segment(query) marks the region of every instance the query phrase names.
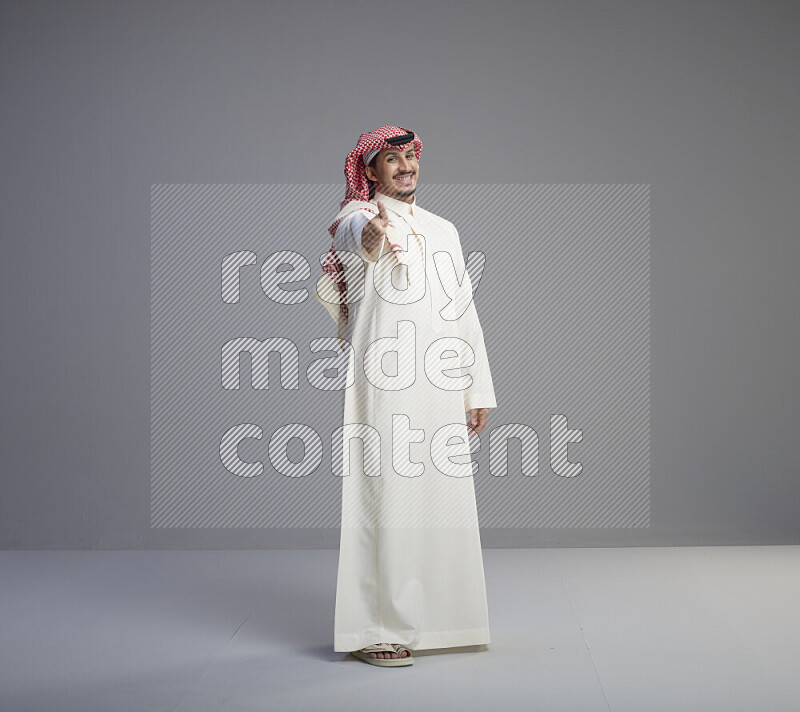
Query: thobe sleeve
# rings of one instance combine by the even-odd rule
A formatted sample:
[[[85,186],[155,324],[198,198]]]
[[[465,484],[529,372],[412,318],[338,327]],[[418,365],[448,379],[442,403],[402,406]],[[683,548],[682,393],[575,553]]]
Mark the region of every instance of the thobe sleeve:
[[[465,412],[475,408],[493,409],[497,407],[494,390],[482,328],[477,313],[474,300],[470,298],[469,306],[457,321],[458,335],[471,346],[474,356],[474,363],[467,366],[472,357],[467,353],[462,353],[462,374],[472,375],[471,385],[463,391]],[[456,240],[453,252],[454,261],[459,277],[463,276],[466,295],[472,295],[472,287],[466,268],[458,230],[450,223]]]
[[[385,244],[375,250],[375,254],[369,252],[362,246],[362,232],[364,227],[375,215],[366,210],[357,210],[345,217],[336,228],[336,249],[351,252],[361,256],[363,260],[371,262],[377,261]]]

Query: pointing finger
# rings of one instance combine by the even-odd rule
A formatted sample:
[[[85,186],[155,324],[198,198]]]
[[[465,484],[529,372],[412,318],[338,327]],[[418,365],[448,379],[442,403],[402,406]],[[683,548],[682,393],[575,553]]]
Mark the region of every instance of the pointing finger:
[[[382,201],[378,201],[379,213],[382,220],[385,225],[388,222],[389,218],[385,205]]]

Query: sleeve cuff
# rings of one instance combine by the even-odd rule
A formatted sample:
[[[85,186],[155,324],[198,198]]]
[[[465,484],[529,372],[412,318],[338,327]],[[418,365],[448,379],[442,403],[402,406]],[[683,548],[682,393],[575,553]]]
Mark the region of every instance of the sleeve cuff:
[[[497,407],[496,400],[493,393],[464,393],[464,402],[465,412],[466,412],[475,408],[481,408],[492,409]]]

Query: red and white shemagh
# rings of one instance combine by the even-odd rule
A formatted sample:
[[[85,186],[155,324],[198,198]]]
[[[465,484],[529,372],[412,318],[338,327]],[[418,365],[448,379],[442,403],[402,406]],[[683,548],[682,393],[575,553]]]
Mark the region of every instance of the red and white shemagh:
[[[378,215],[380,210],[370,202],[370,185],[366,176],[363,156],[375,150],[394,148],[403,148],[412,143],[418,161],[422,148],[422,143],[416,133],[404,128],[395,126],[383,126],[371,132],[361,134],[357,146],[346,156],[344,172],[347,184],[345,197],[340,204],[340,210],[353,200],[368,205],[359,205],[359,209],[363,209]],[[339,293],[339,327],[337,331],[340,338],[346,327],[349,316],[345,270],[336,252],[333,241],[331,247],[322,267],[324,273],[331,279]],[[401,146],[394,146],[385,140],[411,133],[414,138]],[[349,213],[338,216],[327,230],[334,239],[339,224]],[[392,253],[402,252],[401,246],[388,242]]]

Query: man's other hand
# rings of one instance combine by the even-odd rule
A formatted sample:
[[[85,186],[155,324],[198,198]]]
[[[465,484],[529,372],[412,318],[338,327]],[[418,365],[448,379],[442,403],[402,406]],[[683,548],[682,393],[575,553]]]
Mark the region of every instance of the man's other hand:
[[[479,434],[485,427],[488,417],[488,409],[484,408],[475,408],[468,411],[470,415],[470,420],[468,424],[474,431],[469,433],[470,438],[477,434]]]

